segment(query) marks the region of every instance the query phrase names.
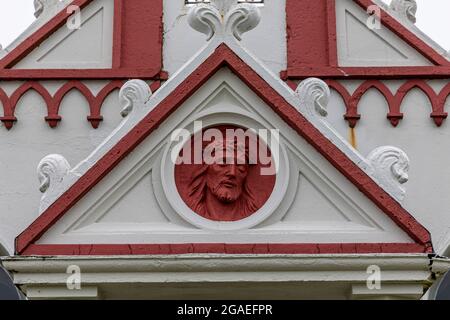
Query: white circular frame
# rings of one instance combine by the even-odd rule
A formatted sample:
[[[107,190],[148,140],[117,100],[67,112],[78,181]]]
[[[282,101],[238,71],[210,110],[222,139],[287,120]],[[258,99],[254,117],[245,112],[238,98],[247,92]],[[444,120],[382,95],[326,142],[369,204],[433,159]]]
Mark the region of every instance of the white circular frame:
[[[279,143],[279,157],[278,170],[274,187],[271,195],[264,205],[257,211],[250,216],[237,221],[216,221],[210,220],[201,216],[190,208],[182,198],[178,191],[175,181],[175,165],[172,161],[171,156],[172,152],[178,155],[182,148],[192,137],[196,132],[189,130],[191,135],[182,141],[169,142],[163,155],[161,165],[161,181],[165,196],[168,202],[175,212],[187,222],[201,229],[224,231],[248,229],[257,226],[268,218],[274,213],[281,203],[287,192],[289,176],[289,163],[287,153],[281,141]],[[225,113],[217,113],[194,120],[197,121],[202,121],[203,129],[220,125],[232,125],[245,128],[262,129],[268,129],[257,121],[241,114]],[[258,135],[268,146],[268,141]]]

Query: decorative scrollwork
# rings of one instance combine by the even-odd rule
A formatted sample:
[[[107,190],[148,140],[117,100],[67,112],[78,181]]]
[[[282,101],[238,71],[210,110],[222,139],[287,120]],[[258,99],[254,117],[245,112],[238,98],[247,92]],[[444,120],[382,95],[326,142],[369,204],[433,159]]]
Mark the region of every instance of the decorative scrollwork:
[[[327,108],[330,98],[330,90],[327,84],[323,81],[319,79],[315,78],[308,78],[300,83],[296,90],[296,94],[299,98],[301,102],[301,107],[304,107],[310,115],[314,115],[318,114],[323,117],[328,116]]]
[[[233,34],[238,41],[242,40],[242,34],[251,30],[255,28],[259,23],[261,19],[261,15],[260,10],[253,5],[249,4],[242,4],[233,8],[233,10],[230,10],[225,17],[225,31],[230,34]]]
[[[374,174],[377,180],[385,190],[394,195],[400,203],[403,200],[406,193],[406,189],[402,185],[406,183],[409,179],[408,173],[409,169],[409,159],[405,152],[398,148],[390,146],[384,146],[376,149],[369,154],[368,159],[374,171]]]
[[[199,32],[207,35],[207,42],[221,29],[221,18],[220,13],[217,8],[213,6],[205,4],[199,4],[192,7],[189,12],[188,17],[188,22],[191,27],[195,30]]]
[[[51,11],[55,11],[52,9],[54,9],[59,5],[60,1],[58,0],[34,0],[34,6],[35,10],[34,14],[36,18],[39,18],[44,12]]]
[[[400,18],[403,20],[413,22],[411,23],[416,23],[416,17],[417,9],[418,9],[416,0],[392,0],[389,9],[394,13]]]
[[[60,184],[64,178],[69,173],[70,167],[69,163],[67,161],[63,156],[55,154],[47,156],[41,160],[37,168],[37,172],[40,185],[39,190],[43,193],[50,193],[50,191],[56,188],[58,184]]]
[[[210,4],[199,4],[192,7],[188,14],[188,23],[193,29],[207,35],[207,42],[216,35],[221,34],[219,35],[231,34],[238,40],[242,40],[242,34],[255,28],[259,23],[261,19],[261,14],[259,8],[250,4],[238,4],[237,0],[212,0]]]
[[[151,97],[152,93],[147,83],[141,80],[131,80],[123,85],[119,93],[119,97],[121,104],[123,107],[121,114],[123,117],[127,117],[131,112],[137,108],[143,108],[145,104]]]

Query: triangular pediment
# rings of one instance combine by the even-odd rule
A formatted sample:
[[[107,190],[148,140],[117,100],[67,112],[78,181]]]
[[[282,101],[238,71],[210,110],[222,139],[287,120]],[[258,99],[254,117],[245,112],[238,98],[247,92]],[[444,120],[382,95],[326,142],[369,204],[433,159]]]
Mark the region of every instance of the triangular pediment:
[[[379,67],[388,66],[429,66],[433,65],[427,58],[391,30],[382,24],[382,19],[374,18],[373,12],[381,14],[382,8],[376,7],[379,11],[369,10],[369,13],[365,11],[353,1],[341,0],[336,1],[336,2],[336,18],[339,66],[346,66],[364,67],[369,66]]]
[[[380,168],[353,149],[325,120],[329,89],[321,80],[312,79],[305,80],[295,92],[244,49],[237,40],[244,29],[239,26],[239,19],[223,23],[215,19],[217,35],[206,46],[155,93],[151,93],[147,83],[137,80],[128,81],[121,90],[120,97],[124,107],[122,114],[125,118],[112,134],[86,159],[71,169],[63,157],[54,155],[44,158],[39,165],[43,194],[40,217],[16,239],[16,249],[19,254],[117,254],[194,253],[227,253],[231,250],[248,253],[361,252],[427,252],[430,245],[429,233],[401,206],[402,189],[391,183],[392,168],[385,163]],[[270,162],[276,170],[264,175],[261,162],[237,167],[217,166],[212,169],[205,163],[178,166],[173,157],[181,157],[181,146],[189,145],[204,128],[213,128],[220,134],[228,127],[251,129],[270,150]],[[195,29],[208,34],[204,24],[192,24]],[[258,20],[257,9],[249,9],[254,15],[250,18]],[[250,156],[246,150],[244,158],[249,162]],[[389,159],[397,159],[397,155],[389,154]],[[227,27],[235,31],[229,36]],[[388,174],[379,174],[387,168]]]
[[[358,243],[366,241],[412,243],[412,239],[366,198],[315,150],[278,117],[274,111],[225,66],[215,74],[185,102],[162,124],[157,133],[148,137],[79,202],[39,240],[37,244],[91,244],[95,243],[110,244],[179,244],[189,238],[191,242],[210,243],[245,243],[278,242],[280,238],[286,243],[324,243],[343,242]],[[227,123],[261,129],[279,128],[282,148],[281,165],[274,191],[274,200],[271,213],[259,221],[248,224],[242,222],[224,222],[226,231],[221,226],[203,224],[201,220],[192,222],[181,211],[189,209],[178,205],[183,202],[170,182],[170,158],[167,153],[173,146],[170,134],[179,127],[191,131],[195,121],[201,121],[208,125]]]
[[[81,10],[77,14],[75,7],[71,9],[74,15],[67,21],[65,25],[54,32],[41,44],[14,65],[14,69],[81,69],[112,68],[113,28],[114,2],[107,0],[99,0],[93,2]]]

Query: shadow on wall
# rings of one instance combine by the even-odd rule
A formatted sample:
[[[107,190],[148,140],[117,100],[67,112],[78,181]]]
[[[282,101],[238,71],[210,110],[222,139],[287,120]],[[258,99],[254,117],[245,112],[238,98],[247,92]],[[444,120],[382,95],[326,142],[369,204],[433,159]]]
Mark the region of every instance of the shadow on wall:
[[[2,244],[0,242],[0,257],[3,256],[9,256],[9,253],[8,252]]]

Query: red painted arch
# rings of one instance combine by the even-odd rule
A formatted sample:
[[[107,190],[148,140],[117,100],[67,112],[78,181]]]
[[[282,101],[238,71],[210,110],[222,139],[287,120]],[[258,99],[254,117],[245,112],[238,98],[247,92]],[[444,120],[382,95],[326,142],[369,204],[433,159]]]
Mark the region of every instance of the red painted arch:
[[[399,112],[399,108],[397,108],[397,101],[394,97],[390,90],[385,84],[380,81],[376,80],[370,80],[361,84],[355,91],[352,96],[350,104],[351,104],[351,109],[357,113],[359,103],[361,99],[369,90],[374,89],[378,90],[379,93],[384,96],[388,105],[389,113],[388,111],[387,117],[391,123],[394,127],[398,125],[399,120],[403,119],[403,114]]]
[[[94,99],[90,107],[90,114],[87,118],[95,129],[98,128],[100,122],[103,121],[103,117],[101,114],[101,109],[106,98],[114,91],[120,89],[123,85],[125,81],[117,80],[111,82],[104,87],[97,95]]]
[[[410,91],[416,88],[422,91],[426,95],[430,102],[431,106],[431,112],[430,116],[438,127],[442,125],[443,121],[449,116],[445,109],[445,103],[450,94],[450,84],[445,85],[437,95],[434,90],[427,82],[421,79],[412,79],[408,80],[393,94],[387,86],[380,80],[365,80],[351,95],[348,91],[340,82],[329,78],[326,82],[330,87],[340,94],[346,106],[347,111],[344,117],[349,123],[350,128],[354,128],[361,117],[358,111],[358,105],[363,95],[370,89],[377,89],[385,98],[389,107],[389,111],[387,115],[388,119],[394,127],[398,125],[400,120],[402,120],[404,115],[401,108],[403,100]],[[294,82],[291,86],[297,86]]]
[[[396,107],[398,112],[400,112],[400,108],[401,104],[406,96],[411,90],[416,89],[420,89],[428,98],[432,106],[432,111],[438,111],[437,101],[437,97],[434,91],[428,84],[421,80],[412,80],[414,81],[409,81],[404,84],[399,88],[397,92],[396,97],[398,103]]]
[[[9,103],[6,104],[4,111],[5,117],[0,120],[4,122],[5,126],[9,129],[13,126],[14,122],[17,121],[15,116],[15,112],[17,104],[24,94],[31,90],[32,90],[39,94],[43,99],[47,105],[51,104],[52,98],[48,91],[39,83],[34,81],[30,81],[23,84],[18,88],[14,92],[9,99]],[[13,121],[9,120],[11,119],[16,119]]]
[[[71,187],[44,212],[22,233],[16,239],[16,250],[18,254],[59,254],[78,255],[81,251],[74,251],[74,248],[90,248],[91,252],[100,253],[102,247],[110,254],[135,254],[139,251],[129,249],[145,247],[145,245],[103,245],[86,246],[75,244],[67,246],[51,245],[35,245],[36,241],[98,183],[110,172],[147,137],[155,131],[166,119],[192,95],[214,74],[222,67],[227,67],[263,100],[269,106],[294,130],[319,152],[342,174],[351,182],[414,240],[416,244],[366,244],[330,245],[329,253],[345,253],[354,252],[355,248],[360,248],[360,253],[383,252],[383,246],[391,249],[387,251],[422,252],[428,252],[432,251],[430,234],[424,227],[341,151],[310,123],[274,89],[249,66],[224,44],[217,48],[213,54],[164,99],[140,122],[133,128],[95,164]],[[307,250],[316,250],[326,244],[285,244],[280,246],[293,253],[303,253]],[[223,247],[216,244],[216,249],[205,248],[205,252],[215,252],[228,253]],[[192,245],[184,245],[179,253],[189,253]],[[146,246],[151,249],[155,246]]]
[[[72,90],[76,90],[87,100],[89,107],[89,114],[86,118],[94,128],[98,128],[99,124],[103,119],[101,113],[101,109],[106,98],[114,91],[121,88],[124,82],[121,80],[114,80],[106,84],[95,96],[87,86],[82,82],[78,80],[71,80],[60,87],[53,97],[44,86],[38,82],[34,81],[30,81],[26,82],[16,89],[10,97],[0,88],[0,101],[3,105],[4,115],[0,119],[8,130],[12,128],[14,124],[18,120],[15,116],[15,110],[18,102],[28,91],[33,90],[42,97],[46,104],[48,114],[45,118],[51,128],[55,128],[62,119],[59,113],[61,104],[65,96]],[[156,85],[152,85],[155,92],[160,85],[160,81],[155,81]]]
[[[39,94],[44,100],[47,104],[51,103],[52,98],[48,91],[39,83],[37,82],[31,81],[23,84],[17,89],[15,91],[12,95],[10,99],[10,106],[11,110],[10,111],[12,116],[15,112],[15,110],[18,102],[25,93],[31,90],[33,90]]]

